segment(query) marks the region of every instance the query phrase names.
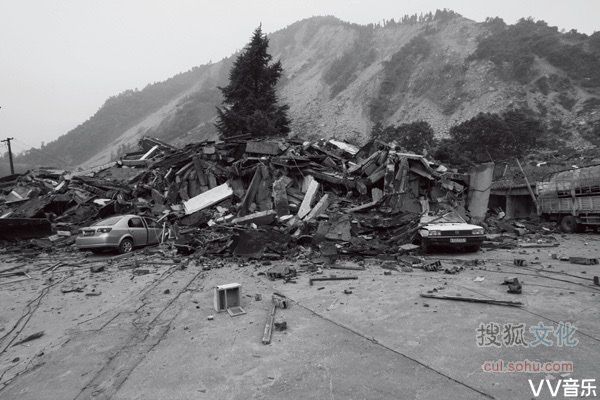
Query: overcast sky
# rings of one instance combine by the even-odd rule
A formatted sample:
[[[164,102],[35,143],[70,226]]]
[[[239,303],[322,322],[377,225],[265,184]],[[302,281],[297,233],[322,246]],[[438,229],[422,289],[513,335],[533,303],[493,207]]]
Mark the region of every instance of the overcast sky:
[[[264,32],[276,31],[298,20],[316,15],[333,15],[343,20],[364,24],[442,8],[449,8],[472,20],[481,21],[488,16],[500,16],[508,23],[513,23],[520,18],[530,16],[568,30],[574,28],[589,35],[600,28],[600,0],[504,0],[500,1],[470,0],[298,0],[0,0],[0,138],[11,136],[17,139],[14,146],[17,151],[55,139],[89,118],[108,97],[127,89],[142,88],[149,83],[163,80],[175,74],[210,61],[218,61],[243,47],[255,27],[262,22]]]

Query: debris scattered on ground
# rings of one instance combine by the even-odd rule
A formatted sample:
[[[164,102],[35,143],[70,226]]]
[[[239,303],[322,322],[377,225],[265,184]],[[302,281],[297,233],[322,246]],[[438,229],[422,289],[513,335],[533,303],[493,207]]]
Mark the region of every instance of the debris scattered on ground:
[[[64,286],[61,288],[61,292],[67,294],[65,293],[78,292],[83,292],[85,288],[88,285],[84,284],[79,285]]]
[[[132,272],[134,276],[135,275],[137,276],[150,274],[150,270],[149,269],[145,269],[139,268],[138,269],[134,269]]]
[[[277,320],[274,322],[274,326],[275,330],[279,331],[283,331],[287,329],[287,322],[283,320]]]
[[[522,285],[516,277],[511,277],[509,278],[505,278],[503,283],[501,284],[509,286],[507,292],[513,294],[521,294],[522,292]]]
[[[108,216],[130,213],[153,218],[163,227],[163,242],[172,243],[180,254],[235,256],[258,259],[269,253],[280,258],[295,255],[300,247],[310,246],[331,266],[343,255],[359,255],[366,256],[408,253],[419,249],[413,242],[422,212],[421,199],[427,199],[429,212],[455,210],[466,217],[469,175],[443,166],[420,155],[403,152],[394,145],[373,140],[356,152],[347,152],[348,144],[335,140],[301,141],[294,139],[268,139],[228,138],[221,142],[209,141],[189,144],[179,149],[153,138],[143,137],[139,142],[139,150],[125,155],[119,161],[87,170],[69,171],[41,168],[19,175],[3,184],[0,194],[0,224],[20,226],[22,230],[0,240],[27,239],[13,245],[22,249],[25,245],[47,253],[59,248],[71,248],[80,229]]]
[[[482,303],[496,305],[510,306],[515,307],[520,307],[524,303],[512,301],[498,300],[482,298],[478,298],[455,296],[450,296],[427,294],[420,294],[421,297],[445,300],[459,301],[477,303]]]
[[[40,331],[29,335],[17,342],[12,345],[12,347],[31,341],[42,337],[45,333],[44,331]]]
[[[105,266],[103,265],[94,265],[90,267],[90,272],[95,273],[101,272],[105,270]]]
[[[273,293],[272,298],[272,303],[270,311],[268,315],[263,334],[262,343],[265,345],[271,342],[272,333],[275,321],[275,315],[277,308],[287,308],[288,305],[285,297],[277,293]],[[279,327],[284,328],[279,330],[287,329],[287,322],[280,323]]]
[[[597,258],[574,257],[569,257],[569,262],[575,264],[587,265],[591,265],[600,264]]]
[[[278,265],[271,268],[266,272],[267,277],[271,280],[280,279],[288,280],[296,276],[297,273],[295,268],[287,266],[282,265]]]

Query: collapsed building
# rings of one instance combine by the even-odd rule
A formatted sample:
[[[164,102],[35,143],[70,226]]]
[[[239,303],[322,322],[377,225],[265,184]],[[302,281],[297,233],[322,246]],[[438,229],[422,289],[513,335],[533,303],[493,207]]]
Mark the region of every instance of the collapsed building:
[[[0,181],[0,230],[3,240],[47,238],[54,243],[71,244],[78,229],[113,214],[132,213],[155,218],[164,227],[164,238],[171,240],[180,251],[256,256],[271,252],[280,254],[299,244],[315,245],[325,253],[368,254],[397,253],[400,246],[411,241],[417,229],[421,214],[453,210],[467,219],[485,216],[493,166],[483,166],[469,175],[428,160],[423,156],[404,152],[393,145],[374,140],[361,148],[336,140],[305,141],[290,139],[250,140],[246,137],[237,137],[218,142],[191,143],[180,149],[153,138],[141,138],[138,152],[126,154],[119,161],[88,170],[72,172],[43,168],[20,175],[8,177]],[[19,226],[19,231],[7,231],[10,226]]]

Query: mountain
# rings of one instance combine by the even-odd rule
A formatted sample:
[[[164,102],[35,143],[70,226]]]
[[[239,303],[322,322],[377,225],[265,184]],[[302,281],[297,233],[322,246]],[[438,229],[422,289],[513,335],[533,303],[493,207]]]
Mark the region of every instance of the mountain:
[[[478,24],[451,11],[438,11],[434,14],[405,16],[401,20],[363,26],[344,22],[334,17],[314,17],[300,21],[269,35],[271,55],[282,61],[284,72],[279,84],[279,98],[290,105],[292,135],[303,137],[335,137],[360,142],[365,140],[375,122],[394,124],[423,120],[429,122],[439,137],[446,136],[450,127],[483,112],[499,113],[509,109],[528,109],[544,122],[557,146],[588,147],[600,143],[600,31],[590,36],[573,31],[561,32],[543,22],[526,19],[509,26],[497,17]],[[111,98],[88,120],[38,151],[34,149],[16,158],[18,165],[56,165],[60,159],[69,167],[97,165],[107,162],[134,146],[142,135],[154,136],[175,144],[217,137],[214,126],[215,110],[221,99],[218,87],[226,84],[235,54],[219,62],[201,66],[136,91],[127,91]]]

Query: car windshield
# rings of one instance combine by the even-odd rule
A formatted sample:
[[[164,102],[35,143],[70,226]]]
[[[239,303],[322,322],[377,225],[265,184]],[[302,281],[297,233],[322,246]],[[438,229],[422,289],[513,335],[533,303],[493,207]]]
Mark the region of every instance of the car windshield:
[[[102,220],[99,221],[91,225],[92,226],[110,226],[115,224],[120,220],[123,218],[120,216],[116,216],[118,217],[112,217]]]
[[[424,224],[430,223],[434,224],[441,223],[465,223],[465,221],[459,214],[454,211],[452,211],[442,215],[432,216],[427,215],[422,217],[421,222]]]

